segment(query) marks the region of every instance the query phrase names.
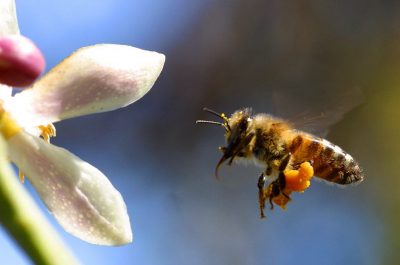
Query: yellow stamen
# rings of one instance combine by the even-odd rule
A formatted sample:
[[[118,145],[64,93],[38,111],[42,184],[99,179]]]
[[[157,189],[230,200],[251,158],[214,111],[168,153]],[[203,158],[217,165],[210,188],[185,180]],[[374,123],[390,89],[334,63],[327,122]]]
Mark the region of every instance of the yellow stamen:
[[[39,130],[41,131],[41,135],[46,142],[49,143],[50,141],[50,137],[55,137],[56,135],[56,130],[53,124],[49,123],[48,125],[42,125],[38,126]]]
[[[0,132],[6,140],[10,139],[12,137],[20,131],[21,131],[21,128],[9,114],[0,107]]]
[[[19,178],[21,183],[24,183],[24,178],[25,178],[24,174],[20,169],[19,171]]]
[[[21,128],[16,122],[10,115],[11,114],[7,113],[0,105],[0,132],[5,139],[7,140],[11,138],[19,132],[21,131]],[[22,184],[23,182],[24,184],[24,175],[20,170],[19,173],[19,178]],[[1,101],[0,104],[2,103]]]

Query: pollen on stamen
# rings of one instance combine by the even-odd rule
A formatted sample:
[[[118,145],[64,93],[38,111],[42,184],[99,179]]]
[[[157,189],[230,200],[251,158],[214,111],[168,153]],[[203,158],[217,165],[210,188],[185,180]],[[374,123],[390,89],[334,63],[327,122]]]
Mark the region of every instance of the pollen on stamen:
[[[56,136],[56,130],[53,124],[51,123],[47,124],[49,125],[42,125],[38,126],[39,129],[41,133],[40,136],[48,143],[50,143],[50,138]]]
[[[19,178],[21,183],[24,183],[24,179],[25,179],[24,173],[20,170],[19,171]]]

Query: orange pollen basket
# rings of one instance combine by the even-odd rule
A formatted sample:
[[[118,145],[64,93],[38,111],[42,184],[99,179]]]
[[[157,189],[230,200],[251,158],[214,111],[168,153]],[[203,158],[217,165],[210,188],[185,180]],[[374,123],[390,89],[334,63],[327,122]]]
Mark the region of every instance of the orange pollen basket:
[[[314,174],[314,170],[312,166],[309,162],[303,162],[297,170],[290,169],[284,170],[285,180],[285,188],[282,192],[289,196],[292,192],[304,192],[310,185],[310,180]],[[273,199],[274,203],[278,205],[284,209],[289,200],[288,198],[281,193],[281,194]]]

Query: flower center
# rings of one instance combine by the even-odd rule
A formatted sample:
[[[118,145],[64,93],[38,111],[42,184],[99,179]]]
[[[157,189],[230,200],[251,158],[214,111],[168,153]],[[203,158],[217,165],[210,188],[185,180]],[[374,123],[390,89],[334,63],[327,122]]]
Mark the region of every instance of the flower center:
[[[5,111],[2,105],[2,102],[0,100],[0,134],[7,140],[11,138],[21,131],[22,129],[6,110]],[[53,124],[49,123],[48,125],[39,125],[38,128],[40,131],[40,135],[48,144],[50,141],[50,137],[52,137],[56,136],[56,130]],[[19,176],[21,183],[23,183],[25,178],[24,174],[20,169],[19,172]]]
[[[38,127],[41,133],[40,134],[41,137],[48,143],[50,143],[50,137],[55,137],[56,135],[56,130],[53,124],[51,123],[47,124],[49,125],[39,125]],[[23,183],[24,183],[25,176],[23,172],[20,170],[19,169],[19,174],[20,182]]]
[[[21,131],[21,128],[10,115],[9,113],[5,111],[3,107],[0,104],[0,132],[6,140],[10,139],[12,137],[20,131]]]

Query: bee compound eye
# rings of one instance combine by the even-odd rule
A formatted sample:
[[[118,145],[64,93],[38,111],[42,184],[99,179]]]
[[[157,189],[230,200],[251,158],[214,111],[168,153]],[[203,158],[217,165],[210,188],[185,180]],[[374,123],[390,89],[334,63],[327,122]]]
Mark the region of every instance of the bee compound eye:
[[[242,120],[239,125],[240,130],[246,130],[247,126],[248,123],[247,118],[246,119],[242,119]]]

